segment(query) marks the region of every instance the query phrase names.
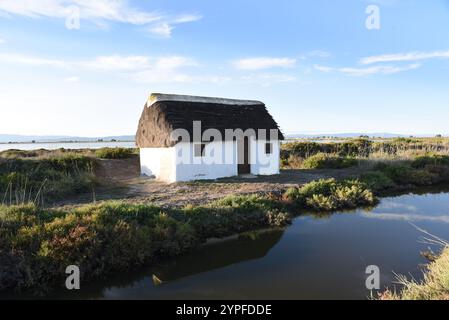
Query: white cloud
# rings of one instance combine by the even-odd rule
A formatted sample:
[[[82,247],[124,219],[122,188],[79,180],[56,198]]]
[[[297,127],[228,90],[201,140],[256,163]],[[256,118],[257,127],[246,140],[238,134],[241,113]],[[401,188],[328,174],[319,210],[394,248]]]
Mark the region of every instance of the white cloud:
[[[249,58],[237,60],[232,62],[234,67],[240,70],[258,70],[274,68],[278,67],[282,68],[286,68],[295,67],[297,59],[289,58],[257,57],[253,58]]]
[[[173,24],[177,24],[184,23],[194,22],[199,20],[202,19],[202,16],[197,14],[186,14],[174,18],[172,21]]]
[[[70,67],[70,64],[62,60],[54,59],[50,59],[32,56],[17,54],[0,54],[0,61],[8,63],[14,63],[33,66],[46,66],[51,67],[66,68]]]
[[[149,28],[148,31],[152,34],[159,37],[165,38],[169,38],[171,35],[174,28],[173,26],[167,23],[161,23]]]
[[[197,67],[198,63],[194,60],[190,58],[181,56],[171,56],[151,57],[134,55],[128,56],[115,55],[107,56],[100,56],[88,60],[72,61],[67,61],[15,54],[0,54],[0,62],[12,63],[27,66],[44,67],[48,67],[71,70],[94,72],[114,73],[136,81],[152,83],[159,82],[169,83],[184,82],[193,82],[204,81],[216,83],[220,83],[226,80],[224,77],[212,76],[191,76],[186,73],[180,71],[184,68],[191,67]],[[76,82],[75,77],[70,77],[64,80],[67,82]]]
[[[442,59],[449,59],[449,50],[445,51],[421,52],[399,53],[395,54],[391,54],[372,56],[366,57],[361,59],[360,63],[365,65],[369,64],[391,62],[405,62],[426,60],[439,58]]]
[[[94,1],[88,0],[46,0],[42,1],[34,0],[0,0],[0,12],[9,16],[16,15],[24,16],[32,18],[58,18],[63,19],[68,17],[71,13],[74,7],[79,9],[81,20],[86,20],[104,26],[105,21],[124,23],[143,26],[150,26],[149,31],[153,33],[169,37],[174,25],[184,23],[193,22],[201,19],[201,15],[191,14],[187,14],[176,16],[169,15],[156,11],[151,12],[138,9],[129,5],[129,1],[125,0],[98,0]],[[166,26],[162,33],[162,26]]]
[[[2,38],[0,38],[0,45],[3,44],[7,43],[6,42],[6,40]]]
[[[332,56],[329,52],[321,50],[313,50],[315,51],[311,51],[306,54],[307,57],[313,57],[324,58],[328,58]]]
[[[394,66],[386,65],[382,65],[364,68],[354,68],[350,67],[336,68],[324,66],[316,65],[313,67],[317,70],[323,72],[337,72],[342,73],[346,75],[353,76],[364,76],[378,74],[388,75],[413,70],[418,68],[422,65],[418,64],[413,64],[403,67]]]
[[[334,68],[325,66],[317,65],[315,65],[314,68],[319,71],[324,72],[331,72],[335,70]]]
[[[65,79],[64,78],[64,82],[69,83],[78,83],[80,80],[80,78],[76,76],[72,76],[74,77],[69,77]]]
[[[199,20],[202,18],[200,15],[188,14],[186,15],[180,16],[169,19],[165,21],[162,21],[153,25],[148,28],[148,32],[153,35],[158,37],[165,38],[170,38],[174,29],[176,25],[186,23],[194,22]]]
[[[100,56],[95,58],[91,60],[76,62],[71,63],[74,65],[78,65],[84,67],[88,69],[104,71],[117,71],[122,72],[140,70],[146,68],[150,65],[150,58],[143,56],[128,56],[112,55],[110,56]]]

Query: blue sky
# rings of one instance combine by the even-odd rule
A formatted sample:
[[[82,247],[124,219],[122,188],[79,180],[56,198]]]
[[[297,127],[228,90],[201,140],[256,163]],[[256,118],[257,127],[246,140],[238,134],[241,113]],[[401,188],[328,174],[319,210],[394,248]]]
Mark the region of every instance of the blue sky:
[[[57,134],[87,136],[134,134],[145,100],[150,92],[161,92],[262,100],[285,132],[389,132],[413,134],[448,134],[449,104],[449,1],[441,0],[348,0],[344,1],[326,0],[303,1],[233,0],[222,1],[196,0],[177,1],[169,0],[132,1],[118,0],[0,0],[0,133],[19,134]],[[377,5],[380,13],[380,29],[368,30],[365,23],[369,15],[365,12],[369,5]],[[79,26],[74,23],[77,11],[80,17]]]

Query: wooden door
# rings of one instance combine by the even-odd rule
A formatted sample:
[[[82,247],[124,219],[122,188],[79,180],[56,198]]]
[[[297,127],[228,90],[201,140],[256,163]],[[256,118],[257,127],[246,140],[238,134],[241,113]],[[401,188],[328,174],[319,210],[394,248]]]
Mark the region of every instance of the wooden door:
[[[250,142],[248,137],[246,137],[242,140],[238,140],[238,173],[239,175],[246,174],[250,174],[251,172],[250,157]]]

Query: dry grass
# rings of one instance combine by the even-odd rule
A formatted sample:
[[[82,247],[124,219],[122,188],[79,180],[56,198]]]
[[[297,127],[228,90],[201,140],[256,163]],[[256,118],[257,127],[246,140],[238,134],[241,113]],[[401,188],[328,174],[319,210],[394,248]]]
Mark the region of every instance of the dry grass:
[[[378,297],[382,300],[449,300],[449,243],[446,241],[416,226],[415,227],[426,236],[420,237],[423,243],[443,246],[443,249],[440,255],[436,256],[432,253],[426,255],[430,261],[425,271],[423,280],[420,283],[414,280],[410,280],[406,277],[402,275],[397,275],[397,283],[402,286],[402,290],[398,292],[389,290],[387,290]]]
[[[413,280],[409,280],[404,276],[398,276],[398,283],[404,288],[399,292],[395,292],[388,290],[381,295],[380,299],[383,300],[449,300],[449,246],[447,246],[439,257],[435,261],[428,263],[427,270],[424,275],[424,279],[420,282]]]

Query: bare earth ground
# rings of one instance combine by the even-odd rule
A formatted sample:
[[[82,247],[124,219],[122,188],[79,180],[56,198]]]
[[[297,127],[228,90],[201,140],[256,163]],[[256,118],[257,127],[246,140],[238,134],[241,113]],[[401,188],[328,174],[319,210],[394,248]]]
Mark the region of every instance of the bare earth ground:
[[[317,179],[355,177],[365,170],[358,167],[345,169],[301,170],[283,170],[279,175],[271,176],[245,176],[208,181],[169,184],[140,176],[139,158],[137,156],[124,160],[100,160],[95,172],[96,177],[102,185],[109,186],[97,188],[91,193],[56,205],[73,205],[90,202],[94,200],[120,199],[127,202],[138,203],[150,203],[166,207],[180,207],[190,204],[204,204],[231,195],[278,193],[285,191],[288,187],[300,185]]]

